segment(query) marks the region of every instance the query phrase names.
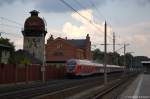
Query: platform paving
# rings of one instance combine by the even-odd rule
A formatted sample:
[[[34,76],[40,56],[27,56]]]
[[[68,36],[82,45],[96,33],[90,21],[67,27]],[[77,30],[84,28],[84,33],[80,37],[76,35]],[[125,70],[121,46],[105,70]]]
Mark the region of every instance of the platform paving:
[[[120,95],[119,99],[150,99],[150,74],[141,74],[131,83],[132,84],[128,86],[124,92]]]

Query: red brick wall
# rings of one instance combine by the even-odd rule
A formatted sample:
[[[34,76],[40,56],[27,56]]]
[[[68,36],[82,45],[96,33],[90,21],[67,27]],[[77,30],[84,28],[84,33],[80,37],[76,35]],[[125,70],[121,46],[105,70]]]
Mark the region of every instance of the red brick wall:
[[[75,47],[76,46],[71,45],[66,42],[65,41],[64,39],[60,38],[53,39],[49,40],[48,41],[46,45],[46,60],[49,61],[65,61],[72,58],[81,59],[89,59],[93,58],[91,56],[91,45],[90,38],[88,35],[86,38],[86,43],[84,48],[83,49]],[[54,55],[55,52],[61,52],[64,54],[62,55]],[[61,45],[60,49],[59,47],[58,49],[58,45]]]
[[[69,44],[64,43],[62,40],[58,40],[52,43],[48,43],[46,46],[46,60],[49,61],[64,61],[72,58],[76,58],[76,49],[78,49],[74,47],[69,45]],[[58,56],[53,54],[56,52],[61,52],[64,54],[62,55],[58,55]],[[57,45],[61,43],[62,44],[62,48],[57,48]]]

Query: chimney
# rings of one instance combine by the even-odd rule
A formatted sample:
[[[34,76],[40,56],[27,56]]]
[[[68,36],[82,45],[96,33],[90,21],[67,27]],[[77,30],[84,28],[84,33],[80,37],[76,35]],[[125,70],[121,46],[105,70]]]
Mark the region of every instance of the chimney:
[[[31,16],[38,16],[38,14],[39,12],[35,10],[34,10],[30,12]]]
[[[86,40],[90,41],[89,33],[88,35],[87,33]]]
[[[86,39],[85,51],[86,55],[86,59],[91,59],[91,45],[90,38],[89,34],[87,34]]]
[[[54,40],[53,35],[51,35],[50,38],[50,40]]]
[[[65,37],[65,40],[67,40],[67,37]]]
[[[54,39],[52,34],[47,41],[48,42],[55,40]]]

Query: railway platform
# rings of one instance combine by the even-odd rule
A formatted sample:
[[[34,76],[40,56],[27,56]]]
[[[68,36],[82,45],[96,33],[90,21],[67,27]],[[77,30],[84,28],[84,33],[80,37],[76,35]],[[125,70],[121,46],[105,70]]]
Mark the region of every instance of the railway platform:
[[[141,74],[131,83],[132,84],[128,86],[125,91],[121,94],[119,99],[150,99],[150,74]]]

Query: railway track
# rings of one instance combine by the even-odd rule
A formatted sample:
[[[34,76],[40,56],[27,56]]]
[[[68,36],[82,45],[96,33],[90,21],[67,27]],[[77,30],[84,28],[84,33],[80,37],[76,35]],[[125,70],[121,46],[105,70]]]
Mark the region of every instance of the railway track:
[[[73,98],[67,98],[77,93],[79,93],[83,91],[87,90],[93,87],[100,86],[98,85],[103,85],[103,79],[98,80],[97,78],[97,80],[86,82],[86,83],[74,86],[61,90],[60,90],[50,93],[36,97],[33,98],[40,99],[68,99],[66,98],[71,99]],[[109,78],[109,81],[116,79],[117,78]]]
[[[74,94],[87,89],[93,87],[100,85],[104,84],[103,83],[103,76],[99,77],[94,77],[82,79],[76,79],[66,80],[58,83],[58,81],[55,85],[55,83],[51,84],[48,84],[40,86],[33,87],[21,90],[19,90],[11,92],[4,93],[0,94],[0,99],[27,99],[31,98],[46,99],[46,98],[53,99],[63,99]],[[120,74],[113,74],[108,77],[110,81],[120,77]]]
[[[87,95],[87,96],[83,98],[85,99],[119,99],[119,96],[129,84],[131,84],[134,79],[135,79],[138,74],[136,72],[135,74],[127,75],[122,78],[124,79],[119,79],[115,81],[111,82],[106,86],[102,86],[104,87],[98,90],[94,93],[91,93],[91,95]]]
[[[4,86],[2,87],[1,85],[0,90],[0,94],[11,92],[15,91],[24,90],[25,89],[39,87],[44,86],[52,84],[56,84],[62,82],[68,81],[68,79],[61,79],[63,80],[58,80],[48,81],[44,83],[43,83],[40,81],[35,82],[26,84],[27,83],[21,84],[16,84],[8,86]]]

